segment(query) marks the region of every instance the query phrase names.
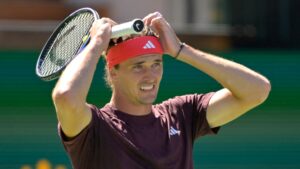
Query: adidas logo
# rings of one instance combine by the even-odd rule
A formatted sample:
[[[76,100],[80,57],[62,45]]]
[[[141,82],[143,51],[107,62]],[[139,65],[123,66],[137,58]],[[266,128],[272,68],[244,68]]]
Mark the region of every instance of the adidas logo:
[[[156,48],[154,44],[149,40],[143,47],[145,49],[152,49]]]
[[[179,130],[177,130],[172,127],[171,126],[169,133],[170,136],[176,135],[177,133],[179,136],[181,131]]]

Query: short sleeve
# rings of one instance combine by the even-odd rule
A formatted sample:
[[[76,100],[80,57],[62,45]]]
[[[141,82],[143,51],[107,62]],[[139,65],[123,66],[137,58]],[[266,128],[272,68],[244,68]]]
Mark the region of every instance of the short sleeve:
[[[195,94],[190,96],[191,98],[190,97],[193,106],[192,119],[192,133],[193,139],[195,139],[202,136],[210,134],[217,134],[220,128],[221,127],[212,128],[210,127],[208,122],[207,119],[207,109],[211,98],[214,94],[213,91],[212,93],[202,94],[204,95]]]
[[[192,94],[180,96],[170,99],[159,105],[165,108],[164,109],[171,114],[176,114],[176,117],[183,120],[188,133],[190,133],[191,139],[194,140],[202,136],[210,134],[217,134],[219,129],[219,127],[215,128],[211,128],[208,123],[206,114],[210,99],[214,95],[214,91],[210,93],[202,94]]]
[[[97,126],[99,122],[97,114],[98,109],[96,107],[92,106],[91,105],[92,115],[92,119],[91,121],[86,128],[81,131],[77,136],[70,138],[67,137],[63,132],[61,128],[60,123],[58,123],[58,133],[60,137],[65,149],[72,158],[73,159],[80,159],[80,156],[89,156],[90,153],[93,148],[92,144],[93,146],[94,136],[95,130],[97,130]],[[73,165],[74,164],[79,161],[73,161]]]

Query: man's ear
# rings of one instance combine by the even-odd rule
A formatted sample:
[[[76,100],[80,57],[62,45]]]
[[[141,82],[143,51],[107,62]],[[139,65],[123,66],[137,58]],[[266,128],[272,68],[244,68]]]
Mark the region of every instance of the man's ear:
[[[109,72],[110,76],[112,80],[117,76],[117,69],[116,71],[115,67],[114,67],[110,69]]]

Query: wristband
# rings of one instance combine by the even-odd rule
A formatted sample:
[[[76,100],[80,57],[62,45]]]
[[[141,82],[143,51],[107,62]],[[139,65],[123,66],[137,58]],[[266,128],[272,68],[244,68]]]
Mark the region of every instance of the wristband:
[[[174,58],[177,59],[182,50],[185,45],[185,43],[180,42],[180,47],[177,53]]]

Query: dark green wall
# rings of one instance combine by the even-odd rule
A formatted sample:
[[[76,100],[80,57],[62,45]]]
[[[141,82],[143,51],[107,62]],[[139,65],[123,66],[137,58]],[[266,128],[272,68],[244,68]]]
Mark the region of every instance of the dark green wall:
[[[300,62],[300,51],[262,50],[236,50],[217,54],[252,68],[268,77],[272,84],[272,91],[268,100],[262,105],[233,122],[223,127],[218,135],[205,137],[198,141],[194,149],[194,158],[196,169],[285,169],[300,169],[300,132],[298,131],[300,127],[299,102],[297,97],[300,93],[300,74],[298,66]],[[56,132],[57,122],[50,95],[55,82],[43,82],[35,76],[35,62],[38,56],[38,52],[32,51],[0,51],[0,58],[0,161],[0,169],[17,169],[24,164],[34,165],[40,159],[44,158],[49,160],[53,165],[64,164],[70,168],[69,162],[62,145]],[[159,102],[172,96],[196,92],[201,93],[218,90],[221,86],[206,75],[185,64],[175,61],[165,56],[165,72],[157,102]],[[110,98],[110,90],[104,86],[102,75],[103,71],[103,62],[100,63],[87,101],[102,107]]]

